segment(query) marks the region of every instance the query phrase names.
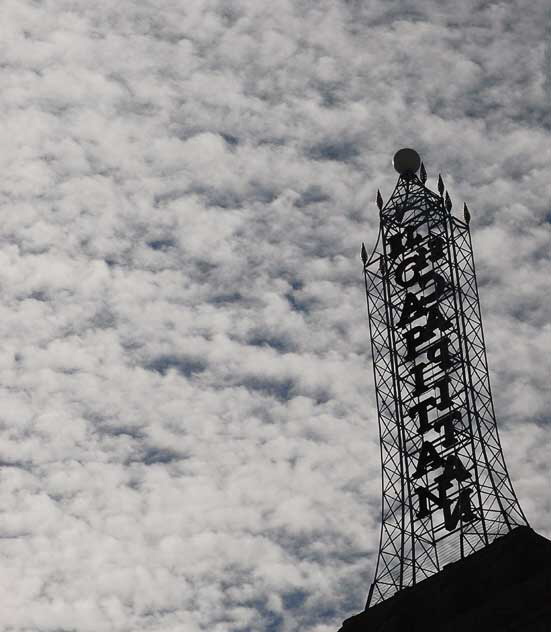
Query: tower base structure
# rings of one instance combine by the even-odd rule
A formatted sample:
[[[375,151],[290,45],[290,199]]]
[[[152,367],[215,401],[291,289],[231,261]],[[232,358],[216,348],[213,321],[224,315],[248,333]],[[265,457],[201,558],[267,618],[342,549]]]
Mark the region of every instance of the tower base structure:
[[[402,589],[391,597],[344,621],[339,632],[526,632],[551,632],[551,541],[535,533],[529,526],[519,526],[482,549],[458,561],[445,566],[443,570],[412,587]]]

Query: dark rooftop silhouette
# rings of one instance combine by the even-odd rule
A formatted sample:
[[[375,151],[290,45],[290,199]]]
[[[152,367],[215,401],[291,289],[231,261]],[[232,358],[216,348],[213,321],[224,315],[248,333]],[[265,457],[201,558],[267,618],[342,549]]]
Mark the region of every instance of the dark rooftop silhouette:
[[[392,597],[345,621],[340,632],[551,632],[551,541],[535,533],[530,527],[521,526],[464,559],[448,565],[441,572],[426,579],[413,587],[404,589]]]

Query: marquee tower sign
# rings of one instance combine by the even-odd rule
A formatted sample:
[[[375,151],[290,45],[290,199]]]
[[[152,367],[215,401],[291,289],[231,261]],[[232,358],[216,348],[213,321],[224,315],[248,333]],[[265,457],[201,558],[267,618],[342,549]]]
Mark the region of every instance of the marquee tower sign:
[[[425,186],[426,172],[416,151],[402,148],[394,157],[394,166],[400,175],[395,190],[385,205],[379,192],[376,199],[381,216],[378,241],[371,256],[362,248],[379,423],[382,470],[382,512],[380,546],[374,580],[369,591],[367,607],[388,598],[404,588],[413,586],[449,564],[473,553],[518,526],[527,524],[509,479],[499,439],[491,394],[469,226],[469,210],[464,205],[464,220],[451,215],[452,203],[440,176],[437,194]]]

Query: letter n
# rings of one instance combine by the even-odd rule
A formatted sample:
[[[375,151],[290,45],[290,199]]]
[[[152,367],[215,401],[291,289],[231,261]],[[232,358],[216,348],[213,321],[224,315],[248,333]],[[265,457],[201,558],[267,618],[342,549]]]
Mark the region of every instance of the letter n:
[[[419,510],[416,515],[420,519],[426,517],[432,513],[429,509],[428,504],[429,500],[440,508],[444,507],[445,510],[449,503],[445,497],[439,497],[430,492],[427,488],[421,487],[417,487],[415,491],[416,491],[419,501]]]

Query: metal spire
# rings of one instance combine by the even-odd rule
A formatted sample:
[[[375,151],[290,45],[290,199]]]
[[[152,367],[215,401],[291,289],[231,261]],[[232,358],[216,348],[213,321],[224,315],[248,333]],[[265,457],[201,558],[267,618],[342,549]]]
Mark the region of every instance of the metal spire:
[[[470,225],[471,215],[467,206],[465,202],[464,205],[463,211],[464,217],[464,219],[467,225]]]
[[[445,197],[445,205],[448,212],[451,212],[452,207],[452,203],[448,192],[446,190]]]
[[[423,161],[422,163],[421,161],[420,174],[420,179],[423,184],[425,184],[427,179],[427,176]]]
[[[382,210],[383,206],[383,199],[381,195],[380,190],[377,190],[377,205],[380,211]]]
[[[439,173],[438,184],[438,190],[440,194],[440,196],[443,196],[444,190],[444,184],[441,176]]]

